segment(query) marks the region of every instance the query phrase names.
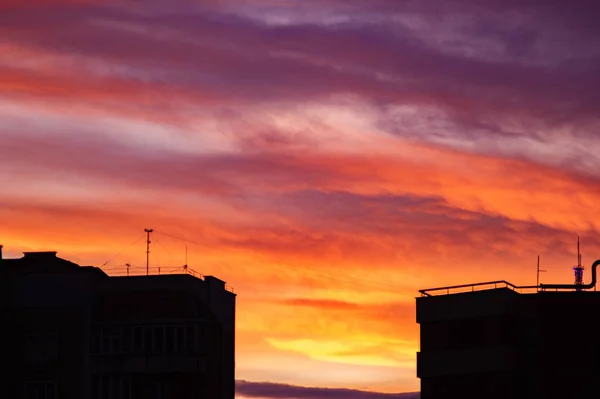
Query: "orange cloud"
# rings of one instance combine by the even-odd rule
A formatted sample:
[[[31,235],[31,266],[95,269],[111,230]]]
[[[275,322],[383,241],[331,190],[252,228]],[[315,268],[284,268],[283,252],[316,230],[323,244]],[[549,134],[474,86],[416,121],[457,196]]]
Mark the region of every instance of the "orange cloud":
[[[475,54],[478,48],[519,50],[469,25],[463,13],[460,26],[427,25],[432,5],[411,5],[411,23],[383,20],[403,8],[373,1],[367,7],[383,23],[359,22],[354,1],[301,2],[305,13],[267,15],[269,7],[252,10],[249,2],[224,15],[207,2],[154,3],[143,10],[132,4],[94,4],[65,0],[10,1],[1,3],[0,86],[3,98],[0,108],[0,185],[0,242],[11,257],[25,250],[53,250],[78,263],[100,265],[111,273],[123,273],[123,264],[144,265],[143,228],[155,228],[151,256],[152,270],[180,267],[185,262],[201,273],[218,275],[235,287],[238,296],[238,377],[310,385],[379,389],[389,391],[417,389],[413,360],[418,344],[413,302],[419,288],[500,279],[524,285],[533,283],[536,257],[541,253],[547,281],[570,281],[576,233],[583,237],[584,259],[600,251],[598,230],[600,185],[592,156],[588,170],[568,161],[573,150],[559,145],[586,136],[578,148],[593,152],[598,107],[595,60],[586,49],[569,49],[569,62],[494,54]],[[334,15],[348,19],[330,25],[312,3],[340,11]],[[529,139],[529,153],[510,147]],[[456,48],[435,42],[450,36]],[[304,23],[306,16],[319,15],[318,22]],[[499,29],[491,29],[497,37],[504,34],[504,20]],[[485,45],[465,41],[485,37]],[[574,29],[563,29],[563,38],[573,34]],[[431,142],[467,149],[458,151]],[[574,62],[573,51],[586,61]],[[465,25],[476,31],[465,37]],[[176,6],[178,14],[163,12]]]

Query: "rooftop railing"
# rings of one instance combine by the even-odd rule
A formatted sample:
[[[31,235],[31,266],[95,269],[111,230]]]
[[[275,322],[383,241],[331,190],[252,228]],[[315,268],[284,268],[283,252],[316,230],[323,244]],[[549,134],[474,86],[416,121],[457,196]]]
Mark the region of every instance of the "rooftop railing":
[[[461,293],[507,288],[513,291],[521,294],[530,293],[535,293],[540,291],[539,286],[515,286],[515,285],[503,280],[486,282],[470,284],[460,285],[443,287],[420,290],[421,296],[432,296],[447,295]]]
[[[203,281],[206,276],[186,266],[172,267],[161,267],[153,266],[148,268],[139,266],[131,266],[126,264],[120,266],[109,268],[101,268],[107,275],[116,277],[133,276],[141,276],[150,275],[154,276],[159,275],[167,275],[188,274]],[[228,285],[225,285],[225,289],[231,293],[235,293],[234,288]]]

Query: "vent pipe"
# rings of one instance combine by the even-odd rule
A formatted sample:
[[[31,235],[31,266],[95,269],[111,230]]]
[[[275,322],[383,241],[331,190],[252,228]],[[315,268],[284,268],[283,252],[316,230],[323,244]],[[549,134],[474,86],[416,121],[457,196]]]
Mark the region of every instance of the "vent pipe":
[[[543,290],[548,289],[582,289],[580,290],[590,289],[595,287],[597,281],[596,276],[596,269],[600,264],[600,260],[596,260],[592,265],[592,269],[591,273],[592,275],[592,279],[591,283],[587,284],[540,284],[540,288]]]

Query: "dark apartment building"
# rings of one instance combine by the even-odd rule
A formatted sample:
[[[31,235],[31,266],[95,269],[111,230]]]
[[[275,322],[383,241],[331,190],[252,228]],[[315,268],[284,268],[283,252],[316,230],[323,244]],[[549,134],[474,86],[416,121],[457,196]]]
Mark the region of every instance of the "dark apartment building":
[[[421,381],[421,399],[456,398],[464,399],[475,398],[599,398],[600,364],[600,292],[595,292],[595,269],[598,262],[593,265],[593,282],[588,285],[543,285],[531,287],[518,287],[504,281],[422,290],[416,301],[417,321],[420,325],[420,351],[417,355],[417,374]]]
[[[1,347],[3,374],[0,398],[21,399],[164,399],[203,398],[234,399],[235,339],[235,313],[236,295],[227,289],[224,282],[213,276],[199,278],[183,274],[110,277],[97,267],[83,267],[56,256],[56,252],[29,252],[17,259],[0,259],[0,296],[2,335]]]

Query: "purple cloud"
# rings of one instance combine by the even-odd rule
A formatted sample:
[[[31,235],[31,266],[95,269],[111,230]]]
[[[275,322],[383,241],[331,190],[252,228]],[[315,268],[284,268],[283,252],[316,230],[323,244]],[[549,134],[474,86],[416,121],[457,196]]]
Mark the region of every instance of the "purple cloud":
[[[389,394],[367,391],[347,389],[323,388],[315,388],[264,382],[250,382],[242,380],[238,380],[236,384],[236,393],[251,398],[296,399],[333,399],[337,398],[350,399],[418,399],[421,395],[418,393],[397,393]]]
[[[117,111],[125,108],[138,119],[152,113],[162,124],[195,117],[193,103],[207,110],[209,118],[219,118],[225,108],[238,115],[268,115],[274,104],[292,106],[350,95],[359,103],[374,106],[379,129],[406,138],[436,143],[479,153],[518,158],[586,173],[600,166],[594,157],[600,110],[600,44],[595,39],[599,33],[593,17],[598,11],[597,2],[533,1],[432,1],[428,2],[379,0],[367,2],[330,0],[319,2],[286,2],[190,1],[182,0],[168,4],[156,0],[142,9],[132,5],[54,2],[53,7],[13,9],[0,14],[0,32],[6,43],[63,57],[63,66],[55,70],[20,72],[21,84],[8,86],[7,93],[17,96],[59,97]],[[52,90],[43,82],[55,80],[70,90]],[[267,136],[271,142],[282,142],[275,128]]]
[[[130,8],[73,8],[67,13],[23,13],[5,16],[3,36],[17,43],[120,63],[139,69],[138,74],[155,83],[165,81],[174,86],[191,90],[225,92],[233,97],[253,99],[298,99],[342,93],[355,93],[367,100],[382,104],[428,103],[464,117],[475,112],[490,116],[503,109],[527,114],[553,122],[585,116],[590,118],[597,111],[599,78],[596,70],[598,52],[583,48],[574,59],[554,65],[524,65],[516,54],[533,54],[538,42],[552,39],[543,37],[544,30],[553,18],[549,11],[538,16],[536,7],[525,7],[521,10],[503,8],[504,13],[516,12],[523,23],[509,31],[498,17],[485,23],[471,22],[476,12],[484,20],[494,10],[472,2],[466,7],[445,8],[448,17],[457,15],[460,25],[445,23],[440,35],[452,35],[448,44],[432,41],[435,30],[428,37],[409,23],[411,19],[426,26],[445,20],[443,13],[408,2],[403,8],[384,1],[372,4],[366,9],[383,17],[390,6],[395,11],[389,15],[406,18],[395,23],[390,20],[372,21],[357,11],[350,20],[333,25],[307,24],[265,25],[255,20],[210,9],[186,12],[182,9],[162,15],[143,14]],[[472,38],[483,38],[499,45],[502,58],[497,60],[474,58],[467,54],[479,50]],[[556,29],[568,34],[570,25],[559,25]],[[580,38],[585,32],[575,32],[566,39]],[[582,14],[571,13],[573,20],[585,20]],[[542,61],[551,54],[535,54]],[[447,52],[454,47],[463,49],[456,52]],[[77,23],[63,24],[75,18]]]

